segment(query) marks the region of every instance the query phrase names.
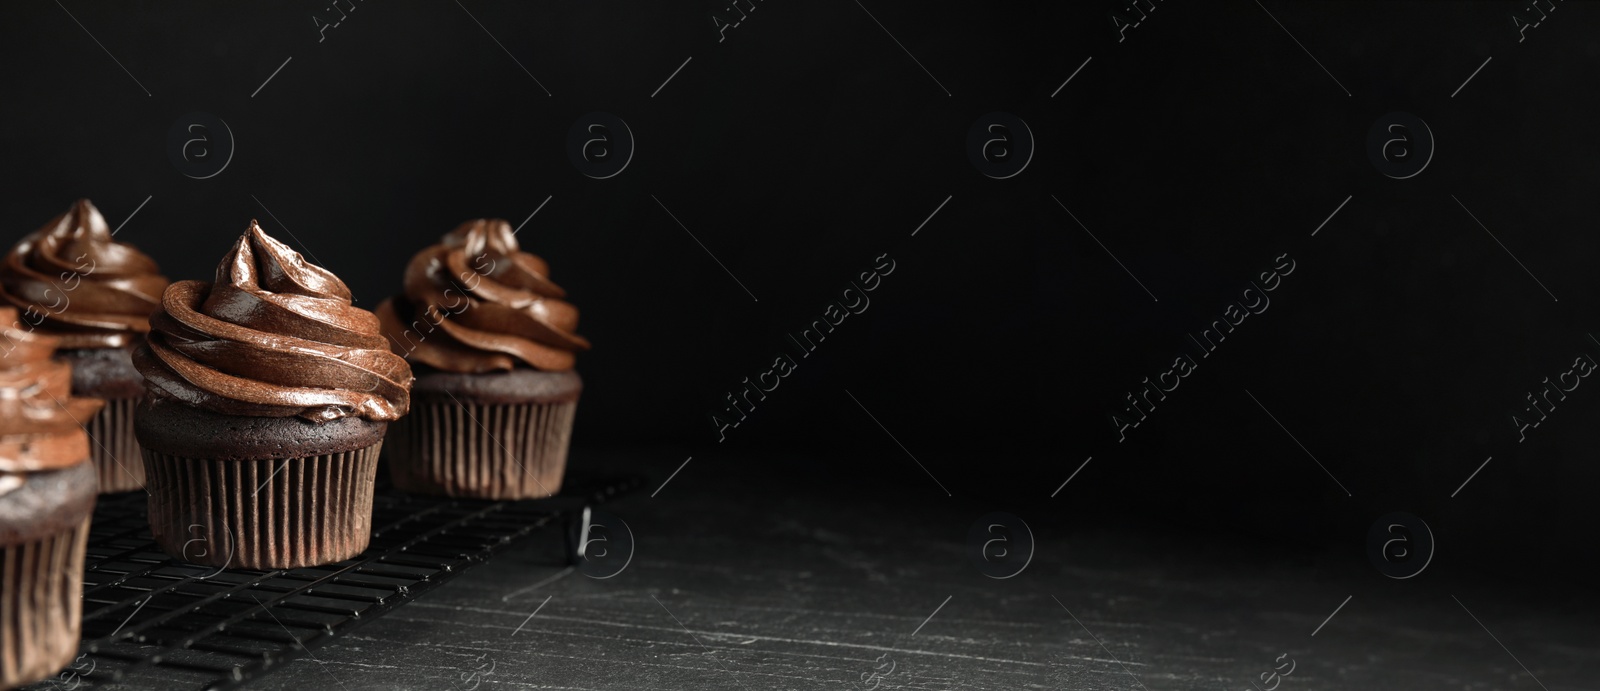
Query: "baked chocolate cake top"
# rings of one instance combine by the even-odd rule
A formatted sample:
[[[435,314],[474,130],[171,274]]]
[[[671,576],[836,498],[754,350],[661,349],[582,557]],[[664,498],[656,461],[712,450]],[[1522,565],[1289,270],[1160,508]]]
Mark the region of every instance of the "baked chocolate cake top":
[[[575,370],[548,372],[523,367],[503,372],[479,373],[459,373],[436,370],[425,365],[420,365],[415,369],[417,377],[411,391],[413,403],[450,401],[457,403],[469,403],[508,405],[533,403],[538,404],[563,403],[577,401],[582,389],[582,380]]]
[[[479,219],[462,224],[436,244],[416,254],[406,269],[403,294],[385,301],[376,309],[391,348],[411,361],[448,372],[479,373],[526,368],[548,371],[572,370],[577,351],[590,349],[589,341],[576,334],[578,310],[563,299],[565,291],[549,279],[548,263],[536,255],[522,251],[508,222],[500,219]]]
[[[16,477],[13,487],[0,495],[0,546],[7,547],[36,540],[78,526],[92,511],[97,497],[98,483],[93,463],[80,463],[63,469],[27,473],[16,476],[0,474],[0,478]]]
[[[162,276],[156,263],[131,245],[114,240],[105,219],[87,199],[80,199],[71,209],[17,243],[0,264],[0,301],[19,310],[25,323],[59,337],[63,349],[131,347],[149,330],[149,315],[156,309],[168,280]]]
[[[353,306],[348,287],[329,271],[305,261],[301,255],[266,234],[254,220],[219,266],[214,282],[178,281],[165,290],[160,309],[152,317],[149,341],[134,352],[134,364],[144,377],[149,396],[170,398],[196,408],[225,415],[263,417],[297,417],[316,423],[351,417],[383,422],[396,420],[407,412],[412,374],[406,361],[388,350],[374,314]]]
[[[94,473],[65,474],[76,466],[88,466],[90,441],[80,425],[100,409],[101,400],[72,397],[70,365],[51,359],[59,339],[19,325],[16,309],[0,306],[0,544],[12,544],[37,536],[36,530],[58,529],[81,518],[97,491]],[[58,480],[77,477],[76,486]]]
[[[170,397],[152,396],[142,400],[137,408],[135,432],[141,446],[156,453],[216,461],[241,461],[300,458],[348,452],[372,446],[382,441],[387,427],[386,423],[352,416],[326,421],[311,421],[298,416],[274,417],[226,415],[191,406]]]
[[[81,394],[110,400],[142,397],[144,393],[143,379],[132,363],[132,348],[95,348],[91,349],[57,349],[56,358],[71,364],[72,390]]]

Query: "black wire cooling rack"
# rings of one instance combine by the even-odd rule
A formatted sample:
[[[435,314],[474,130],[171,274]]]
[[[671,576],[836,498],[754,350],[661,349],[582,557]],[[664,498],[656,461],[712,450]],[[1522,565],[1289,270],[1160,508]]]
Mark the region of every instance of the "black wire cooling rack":
[[[146,497],[143,492],[101,497],[95,510],[87,552],[80,656],[57,676],[25,688],[32,691],[110,688],[125,683],[165,688],[232,689],[416,598],[515,542],[540,531],[563,535],[569,560],[577,557],[572,531],[566,528],[587,507],[639,487],[642,479],[571,476],[559,497],[538,501],[498,502],[415,496],[381,485],[374,500],[373,535],[369,548],[354,559],[320,567],[270,571],[222,570],[188,564],[164,554],[152,539],[146,518]]]

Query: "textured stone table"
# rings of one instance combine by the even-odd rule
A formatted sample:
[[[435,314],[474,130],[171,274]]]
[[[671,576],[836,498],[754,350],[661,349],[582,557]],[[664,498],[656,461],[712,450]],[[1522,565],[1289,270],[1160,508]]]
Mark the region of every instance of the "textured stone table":
[[[1272,544],[1217,540],[1187,542],[1145,534],[1053,525],[1048,512],[1029,519],[1039,541],[1036,556],[1023,573],[1006,581],[986,578],[966,559],[965,538],[970,522],[985,511],[896,477],[900,488],[885,492],[874,482],[840,482],[807,476],[804,457],[689,466],[654,498],[648,497],[677,463],[670,453],[607,456],[605,465],[659,471],[647,489],[605,508],[628,522],[637,540],[636,554],[622,574],[601,581],[561,567],[557,539],[517,549],[252,685],[262,689],[337,688],[352,689],[674,689],[679,688],[828,689],[1274,689],[1273,671],[1282,689],[1591,689],[1600,670],[1600,636],[1593,596],[1575,597],[1566,587],[1508,592],[1496,582],[1387,581],[1357,559],[1334,553],[1280,559]]]

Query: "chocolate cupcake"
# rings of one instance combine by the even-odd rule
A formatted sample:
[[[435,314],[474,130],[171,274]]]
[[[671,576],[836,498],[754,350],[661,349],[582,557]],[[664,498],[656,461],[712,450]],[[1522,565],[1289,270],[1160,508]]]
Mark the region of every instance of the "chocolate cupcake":
[[[387,349],[374,314],[352,306],[350,291],[340,279],[268,236],[254,221],[216,270],[215,282],[179,281],[167,288],[146,345],[135,351],[134,362],[146,380],[147,394],[137,410],[136,431],[148,472],[149,516],[153,536],[167,553],[198,563],[249,569],[280,569],[331,563],[358,555],[369,544],[375,473],[386,424],[406,414],[411,376],[407,363]],[[185,554],[182,546],[195,535],[223,536],[233,549],[205,550],[205,555]]]
[[[103,399],[107,404],[91,419],[81,420],[90,437],[90,449],[101,493],[129,491],[143,487],[145,474],[133,433],[133,410],[143,393],[142,379],[131,362],[131,353],[149,330],[148,316],[154,311],[168,282],[153,260],[130,245],[115,241],[103,216],[85,198],[44,227],[22,239],[0,263],[0,299],[21,311],[21,329],[36,329],[61,340],[56,357],[72,364],[72,394]]]
[[[86,541],[96,494],[96,472],[91,462],[87,436],[77,421],[96,413],[101,401],[70,397],[72,375],[68,364],[50,359],[59,340],[19,323],[16,309],[0,306],[0,615],[0,688],[11,688],[47,677],[73,660],[78,650]]]
[[[589,349],[588,341],[574,333],[579,311],[561,299],[566,293],[549,279],[548,265],[541,258],[521,250],[506,220],[468,221],[413,258],[404,277],[404,294],[383,302],[376,311],[391,347],[416,367],[413,413],[390,428],[388,444],[391,475],[396,486],[411,492],[494,499],[524,499],[550,496],[560,489],[581,382],[573,368],[576,351]]]

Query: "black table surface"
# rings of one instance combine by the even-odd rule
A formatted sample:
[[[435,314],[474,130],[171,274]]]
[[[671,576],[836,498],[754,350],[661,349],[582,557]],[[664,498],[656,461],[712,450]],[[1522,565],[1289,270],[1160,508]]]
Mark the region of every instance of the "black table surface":
[[[627,521],[638,546],[624,571],[602,580],[564,566],[562,542],[554,531],[525,542],[445,586],[249,684],[256,689],[861,689],[1262,689],[1600,689],[1600,641],[1593,596],[1577,588],[1528,589],[1490,578],[1469,582],[1388,581],[1340,554],[1306,556],[1245,539],[1188,539],[1107,525],[1063,526],[1042,508],[1028,519],[1039,540],[1035,558],[1019,576],[999,581],[979,574],[966,553],[967,528],[984,510],[901,473],[892,482],[817,476],[815,459],[799,456],[692,462],[663,486],[687,452],[578,453],[585,467],[653,475],[645,489],[600,508]],[[162,688],[156,680],[137,680],[125,688]]]

